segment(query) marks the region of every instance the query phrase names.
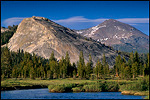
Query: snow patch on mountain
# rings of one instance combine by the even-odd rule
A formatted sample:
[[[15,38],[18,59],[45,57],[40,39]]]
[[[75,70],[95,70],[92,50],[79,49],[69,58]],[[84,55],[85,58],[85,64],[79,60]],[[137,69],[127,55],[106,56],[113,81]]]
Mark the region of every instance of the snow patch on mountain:
[[[126,34],[124,33],[121,35],[117,35],[117,33],[111,38],[118,39],[126,39],[133,35],[132,33],[128,33],[128,35],[124,35]]]
[[[83,31],[75,31],[79,34],[83,33]]]
[[[106,27],[106,25],[102,25],[104,26],[96,26],[91,28],[92,30],[90,34],[88,35],[90,36],[94,35],[97,30],[103,27]]]

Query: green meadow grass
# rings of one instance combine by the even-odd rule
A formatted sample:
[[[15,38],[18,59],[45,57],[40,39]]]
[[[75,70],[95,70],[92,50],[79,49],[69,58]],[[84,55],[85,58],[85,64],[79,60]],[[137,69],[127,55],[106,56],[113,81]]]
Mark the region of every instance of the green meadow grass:
[[[1,81],[1,91],[2,89],[3,88],[14,87],[18,86],[23,87],[30,86],[32,89],[32,86],[39,86],[37,85],[43,86],[47,86],[51,91],[49,92],[68,92],[66,91],[75,92],[92,92],[109,91],[135,91],[133,92],[137,95],[142,95],[149,94],[149,91],[142,91],[137,89],[137,86],[139,85],[135,84],[139,81],[135,80],[111,80],[113,79],[106,80],[102,79],[96,80],[81,80],[76,78],[76,79],[71,78],[61,79],[59,79],[43,80],[39,79],[31,80],[30,78],[22,79],[18,79],[15,78],[11,79],[7,79],[3,81]],[[104,83],[106,84],[103,84]]]

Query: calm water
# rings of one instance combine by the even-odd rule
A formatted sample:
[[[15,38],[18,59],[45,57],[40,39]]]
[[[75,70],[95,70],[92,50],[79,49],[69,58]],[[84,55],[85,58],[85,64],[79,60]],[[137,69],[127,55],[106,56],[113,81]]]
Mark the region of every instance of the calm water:
[[[1,99],[142,99],[143,97],[144,96],[140,96],[126,95],[122,95],[121,92],[94,92],[96,93],[91,92],[87,92],[73,93],[50,93],[47,88],[43,88],[45,89],[33,89],[19,90],[3,91],[1,91]]]

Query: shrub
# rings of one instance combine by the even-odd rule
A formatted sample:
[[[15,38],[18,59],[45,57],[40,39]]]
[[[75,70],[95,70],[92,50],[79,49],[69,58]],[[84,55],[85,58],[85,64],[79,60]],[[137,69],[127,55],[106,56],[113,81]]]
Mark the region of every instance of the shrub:
[[[49,85],[48,88],[49,90],[53,89],[55,85]]]
[[[140,91],[145,91],[149,90],[149,76],[144,77],[143,79],[139,79],[136,83],[131,83],[119,86],[121,87],[121,90],[127,90]]]
[[[83,91],[82,87],[76,87],[71,89],[73,90],[71,91],[76,92],[82,92]]]
[[[83,88],[86,92],[100,92],[101,90],[101,89],[98,84],[95,84],[91,85],[84,85]]]
[[[119,90],[119,86],[117,82],[106,82],[104,86],[105,86],[105,91],[113,91],[117,92]]]
[[[56,86],[52,89],[51,88],[51,92],[65,92],[65,87],[63,85],[60,85]]]
[[[48,88],[50,92],[69,92],[73,90],[71,89],[77,85],[74,83],[69,83],[71,84],[67,84],[57,85],[49,85]]]

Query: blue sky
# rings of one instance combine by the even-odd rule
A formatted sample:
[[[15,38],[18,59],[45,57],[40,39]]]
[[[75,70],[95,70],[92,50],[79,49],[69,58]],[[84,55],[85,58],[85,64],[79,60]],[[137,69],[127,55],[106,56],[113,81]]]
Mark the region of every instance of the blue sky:
[[[58,23],[66,27],[73,29],[83,29],[98,25],[107,19],[115,19],[122,22],[129,24],[133,26],[141,31],[146,34],[149,35],[149,1],[1,1],[1,26],[7,27],[9,25],[14,25],[19,24],[23,19],[27,17],[38,16],[45,17]]]

